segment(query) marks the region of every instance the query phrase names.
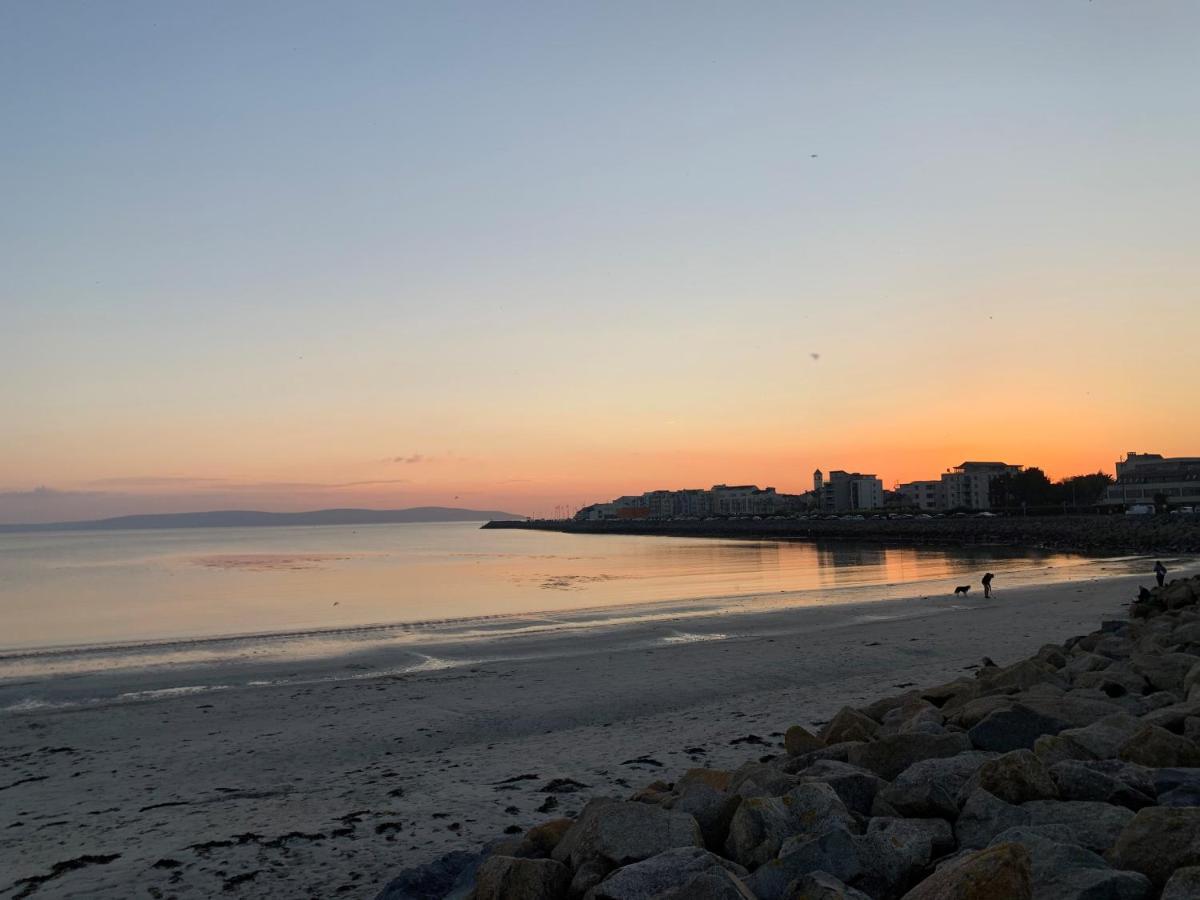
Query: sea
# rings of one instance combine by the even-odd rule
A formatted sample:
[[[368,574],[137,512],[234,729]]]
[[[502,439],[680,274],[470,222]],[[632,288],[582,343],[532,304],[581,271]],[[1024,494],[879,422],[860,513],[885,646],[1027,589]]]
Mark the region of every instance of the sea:
[[[30,708],[71,698],[70,681],[82,676],[126,674],[110,688],[139,687],[124,694],[188,690],[197,670],[241,665],[248,677],[265,663],[338,659],[369,650],[397,649],[397,671],[419,671],[462,663],[427,651],[431,646],[483,644],[517,636],[571,635],[669,620],[676,640],[707,639],[714,632],[688,632],[688,618],[816,605],[887,602],[910,597],[944,597],[947,603],[978,602],[983,571],[994,571],[998,593],[1024,585],[1124,574],[1141,563],[1002,548],[938,549],[860,544],[575,534],[513,529],[481,529],[480,522],[0,534],[0,710]],[[952,592],[959,584],[976,585],[966,601]],[[145,672],[179,673],[146,681]],[[359,677],[350,666],[338,677]]]

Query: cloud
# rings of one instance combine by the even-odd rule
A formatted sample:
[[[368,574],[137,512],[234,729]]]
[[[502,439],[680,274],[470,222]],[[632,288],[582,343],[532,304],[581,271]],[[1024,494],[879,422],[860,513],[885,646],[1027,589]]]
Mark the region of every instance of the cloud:
[[[416,453],[406,456],[398,456],[390,458],[388,461],[393,463],[410,464],[417,464],[431,462],[432,459],[420,453]]]
[[[44,501],[48,502],[66,500],[74,498],[102,496],[104,492],[92,491],[62,490],[44,485],[40,485],[31,489],[25,490],[14,490],[0,491],[0,502],[35,501]]]
[[[117,487],[121,488],[132,487],[177,487],[190,485],[195,486],[203,486],[228,483],[227,479],[206,477],[188,476],[126,476],[90,480],[87,484],[98,487]]]

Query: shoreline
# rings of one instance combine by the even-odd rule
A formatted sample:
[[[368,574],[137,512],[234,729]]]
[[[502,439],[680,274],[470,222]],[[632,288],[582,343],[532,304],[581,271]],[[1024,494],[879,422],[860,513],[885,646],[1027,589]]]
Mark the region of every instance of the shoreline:
[[[985,654],[1003,664],[1122,612],[1141,575],[1124,575],[1005,590],[994,601],[934,599],[800,607],[749,613],[724,612],[678,627],[669,619],[632,627],[568,635],[548,654],[544,635],[513,639],[504,655],[438,670],[397,674],[347,670],[346,680],[270,686],[6,715],[8,731],[2,745],[10,821],[0,821],[0,866],[14,881],[50,874],[56,865],[84,855],[117,858],[60,874],[32,896],[66,896],[85,889],[106,896],[243,891],[260,896],[371,896],[400,870],[556,815],[577,812],[590,796],[623,795],[662,772],[742,763],[750,752],[778,752],[782,728],[797,722],[814,727],[839,709],[904,685],[942,682],[970,671]],[[580,786],[548,790],[554,779],[569,779]],[[668,641],[674,632],[703,638]]]

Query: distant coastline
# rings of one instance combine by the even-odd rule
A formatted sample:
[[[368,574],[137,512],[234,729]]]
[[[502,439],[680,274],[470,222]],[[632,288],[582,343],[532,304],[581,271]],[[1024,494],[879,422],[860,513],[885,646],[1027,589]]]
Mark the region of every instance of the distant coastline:
[[[340,508],[285,513],[248,510],[231,510],[199,512],[131,515],[91,520],[46,523],[0,524],[0,533],[67,531],[98,531],[224,527],[249,527],[386,524],[524,520],[523,516],[501,511],[429,506],[387,510]]]
[[[681,519],[633,519],[590,521],[560,520],[488,521],[483,528],[509,528],[559,531],[577,534],[605,534],[819,541],[854,541],[926,546],[998,545],[1099,556],[1200,554],[1200,515],[1127,516],[1123,515],[908,519],[807,519],[788,517]]]

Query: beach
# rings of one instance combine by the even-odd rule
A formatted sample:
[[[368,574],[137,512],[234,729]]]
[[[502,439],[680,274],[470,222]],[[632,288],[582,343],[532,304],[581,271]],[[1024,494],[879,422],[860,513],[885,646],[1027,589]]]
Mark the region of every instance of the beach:
[[[186,683],[138,698],[138,674],[74,676],[79,694],[112,694],[114,687],[79,683],[119,676],[123,701],[11,710],[3,715],[0,851],[3,896],[208,896],[225,893],[272,897],[373,896],[399,870],[578,809],[592,796],[625,796],[661,774],[669,779],[694,766],[734,767],[756,756],[781,752],[782,732],[791,725],[817,726],[845,705],[969,674],[985,655],[1001,665],[1125,614],[1127,603],[1147,576],[1124,574],[1137,564],[1096,562],[1053,584],[999,588],[996,598],[938,596],[798,607],[753,606],[547,633],[515,631],[502,638],[426,646],[428,666],[389,671],[384,655],[357,654],[341,678],[328,679],[329,660],[308,680],[302,663],[269,663],[290,668],[287,681],[190,692]]]

